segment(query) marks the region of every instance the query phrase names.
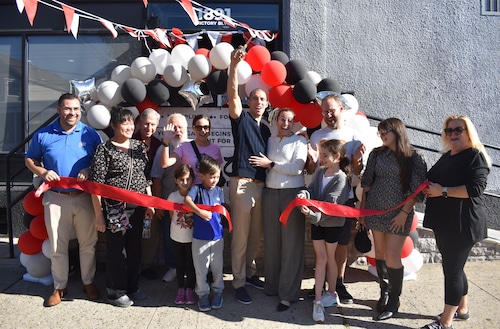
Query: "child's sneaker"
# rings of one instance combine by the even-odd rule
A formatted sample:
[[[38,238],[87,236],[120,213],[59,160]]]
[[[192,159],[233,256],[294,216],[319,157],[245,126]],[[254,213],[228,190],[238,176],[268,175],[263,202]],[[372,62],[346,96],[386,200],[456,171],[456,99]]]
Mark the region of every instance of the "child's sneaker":
[[[206,312],[211,310],[211,306],[208,295],[202,295],[204,296],[199,296],[198,305],[200,311]]]
[[[188,287],[185,291],[185,303],[189,305],[197,303],[196,302],[196,300],[195,295],[193,289],[189,288]]]
[[[324,308],[329,307],[337,306],[338,304],[338,297],[336,293],[333,293],[333,294],[327,291],[323,294],[322,299],[322,303]]]
[[[175,299],[175,304],[185,304],[186,302],[186,292],[184,288],[179,288]]]
[[[214,293],[212,298],[212,302],[211,305],[212,309],[218,309],[222,307],[223,301],[222,292],[218,292],[220,293]]]
[[[318,323],[323,323],[324,321],[324,308],[321,301],[314,301],[313,304],[313,309],[312,316],[314,321]]]

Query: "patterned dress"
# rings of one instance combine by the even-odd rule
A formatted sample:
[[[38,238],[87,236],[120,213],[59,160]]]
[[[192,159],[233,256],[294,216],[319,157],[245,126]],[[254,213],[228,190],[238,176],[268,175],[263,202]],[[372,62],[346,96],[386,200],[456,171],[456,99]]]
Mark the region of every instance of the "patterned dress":
[[[370,188],[366,195],[366,200],[365,207],[369,209],[384,210],[389,209],[401,203],[416,190],[416,189],[425,179],[427,167],[425,160],[420,153],[413,151],[412,160],[412,170],[409,190],[403,193],[400,181],[400,168],[394,152],[387,148],[384,150],[377,149],[370,153],[366,168],[362,176],[361,186]],[[399,209],[379,215],[366,217],[366,228],[381,232],[390,233],[391,221],[400,211]],[[409,214],[406,221],[403,232],[399,231],[395,234],[408,236],[413,219],[414,213],[413,208]],[[417,198],[418,203],[423,201],[423,195],[419,194]]]

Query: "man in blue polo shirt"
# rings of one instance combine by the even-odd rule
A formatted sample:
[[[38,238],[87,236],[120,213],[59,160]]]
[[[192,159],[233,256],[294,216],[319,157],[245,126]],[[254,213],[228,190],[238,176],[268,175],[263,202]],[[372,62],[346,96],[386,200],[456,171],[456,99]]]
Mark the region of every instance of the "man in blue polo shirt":
[[[261,167],[253,167],[249,162],[250,156],[255,155],[266,154],[267,142],[271,134],[269,128],[260,121],[268,105],[267,93],[261,89],[255,89],[250,93],[247,103],[249,107],[248,112],[244,111],[238,92],[237,64],[247,55],[241,46],[231,54],[227,90],[229,113],[234,141],[234,151],[232,173],[230,180],[231,217],[233,224],[233,228],[231,248],[231,254],[233,277],[233,286],[238,301],[244,304],[251,304],[252,300],[245,287],[246,283],[262,290],[264,285],[256,274],[255,259],[262,234],[261,198],[266,176],[266,169]]]
[[[84,291],[89,299],[98,299],[100,294],[93,282],[96,268],[95,251],[95,245],[97,241],[94,212],[90,194],[74,189],[51,189],[44,194],[43,198],[45,222],[51,248],[51,270],[54,281],[54,292],[43,304],[48,307],[57,305],[66,294],[69,266],[68,247],[70,239],[76,234],[79,245],[80,268]],[[95,149],[102,141],[96,130],[80,122],[81,114],[81,108],[80,101],[76,95],[70,94],[64,94],[58,99],[57,110],[59,118],[51,124],[37,131],[33,137],[25,159],[25,164],[30,171],[48,182],[60,180],[60,177],[76,177],[79,182],[87,179],[92,158]]]

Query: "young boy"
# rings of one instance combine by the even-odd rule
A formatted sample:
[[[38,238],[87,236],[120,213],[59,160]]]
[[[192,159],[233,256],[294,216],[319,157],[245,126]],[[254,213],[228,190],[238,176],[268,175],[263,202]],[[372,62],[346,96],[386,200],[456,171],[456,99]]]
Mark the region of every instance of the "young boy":
[[[194,214],[194,225],[192,247],[193,261],[196,274],[196,284],[195,291],[199,298],[198,302],[199,310],[205,312],[211,309],[218,309],[222,307],[223,300],[222,295],[224,286],[223,277],[223,250],[224,246],[223,235],[223,227],[220,214],[201,209],[195,204],[215,205],[224,203],[224,197],[223,190],[217,186],[220,175],[220,166],[218,162],[209,156],[204,155],[199,164],[199,171],[202,184],[194,185],[186,196],[184,201],[187,207],[193,210]],[[207,281],[207,276],[209,268],[213,276],[213,281],[210,287]],[[213,293],[211,303],[209,297],[211,287]]]

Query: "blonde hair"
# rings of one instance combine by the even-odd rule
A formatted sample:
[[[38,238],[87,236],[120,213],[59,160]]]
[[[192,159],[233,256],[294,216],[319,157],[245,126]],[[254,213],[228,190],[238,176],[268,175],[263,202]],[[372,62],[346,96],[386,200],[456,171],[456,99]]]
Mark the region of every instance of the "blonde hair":
[[[463,122],[466,128],[467,133],[472,147],[476,149],[483,154],[489,168],[493,165],[491,159],[487,153],[484,146],[481,142],[479,136],[475,127],[470,118],[464,115],[449,115],[445,120],[441,134],[441,141],[443,148],[443,153],[448,152],[451,148],[450,143],[444,131],[447,127],[450,121],[459,120]]]

